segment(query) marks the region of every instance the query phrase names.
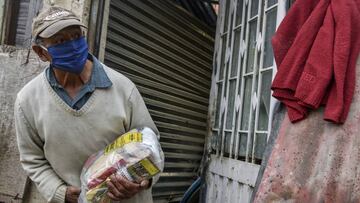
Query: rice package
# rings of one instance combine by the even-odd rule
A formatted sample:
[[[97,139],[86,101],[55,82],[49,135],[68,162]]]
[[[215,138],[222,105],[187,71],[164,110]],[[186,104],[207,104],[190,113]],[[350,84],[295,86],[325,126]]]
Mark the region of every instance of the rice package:
[[[115,173],[124,177],[133,182],[139,182],[145,179],[149,179],[160,172],[161,164],[162,161],[158,152],[160,147],[157,141],[156,135],[150,128],[146,127],[145,128],[132,130],[116,139],[113,143],[109,144],[105,149],[90,156],[84,165],[81,175],[81,193],[79,198],[79,202],[84,203],[108,203],[112,201],[110,199],[106,194],[108,190],[106,183],[111,175]]]

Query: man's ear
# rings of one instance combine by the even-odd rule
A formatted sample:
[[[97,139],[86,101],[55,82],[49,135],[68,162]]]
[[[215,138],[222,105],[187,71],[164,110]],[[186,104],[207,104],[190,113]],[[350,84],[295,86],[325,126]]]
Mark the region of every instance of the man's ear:
[[[38,45],[32,45],[32,48],[37,55],[38,55],[41,60],[45,62],[49,61],[49,62],[51,61],[51,57],[47,51],[46,51]]]

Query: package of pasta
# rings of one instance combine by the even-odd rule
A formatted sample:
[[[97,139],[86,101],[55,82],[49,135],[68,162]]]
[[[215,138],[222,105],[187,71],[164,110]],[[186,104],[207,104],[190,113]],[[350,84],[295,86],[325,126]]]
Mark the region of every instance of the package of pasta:
[[[162,161],[159,152],[159,146],[156,135],[150,128],[146,127],[145,128],[132,130],[122,135],[109,145],[103,150],[94,154],[88,158],[83,167],[81,175],[81,193],[79,198],[79,202],[84,203],[106,203],[111,201],[107,195],[107,186],[106,182],[109,181],[109,176],[115,173],[124,177],[133,182],[140,182],[145,179],[149,179],[158,174],[160,171]]]

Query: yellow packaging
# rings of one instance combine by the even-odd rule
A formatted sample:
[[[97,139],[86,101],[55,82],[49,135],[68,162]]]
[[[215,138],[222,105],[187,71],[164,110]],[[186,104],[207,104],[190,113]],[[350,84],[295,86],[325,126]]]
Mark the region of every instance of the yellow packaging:
[[[119,148],[123,147],[126,144],[133,142],[142,142],[142,133],[140,132],[129,132],[125,134],[116,139],[113,143],[110,144],[105,148],[104,153],[106,155],[116,149]]]

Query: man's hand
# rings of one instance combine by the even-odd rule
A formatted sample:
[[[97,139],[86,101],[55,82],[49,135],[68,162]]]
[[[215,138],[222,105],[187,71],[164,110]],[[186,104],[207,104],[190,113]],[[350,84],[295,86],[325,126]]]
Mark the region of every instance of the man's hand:
[[[109,191],[107,194],[111,199],[117,201],[130,198],[132,197],[139,192],[149,187],[149,182],[148,180],[144,180],[140,183],[134,183],[119,175],[113,174],[115,175],[110,176],[110,180],[107,184]]]
[[[68,186],[66,191],[65,202],[68,203],[77,203],[78,201],[79,196],[81,191],[80,188],[72,186]]]

